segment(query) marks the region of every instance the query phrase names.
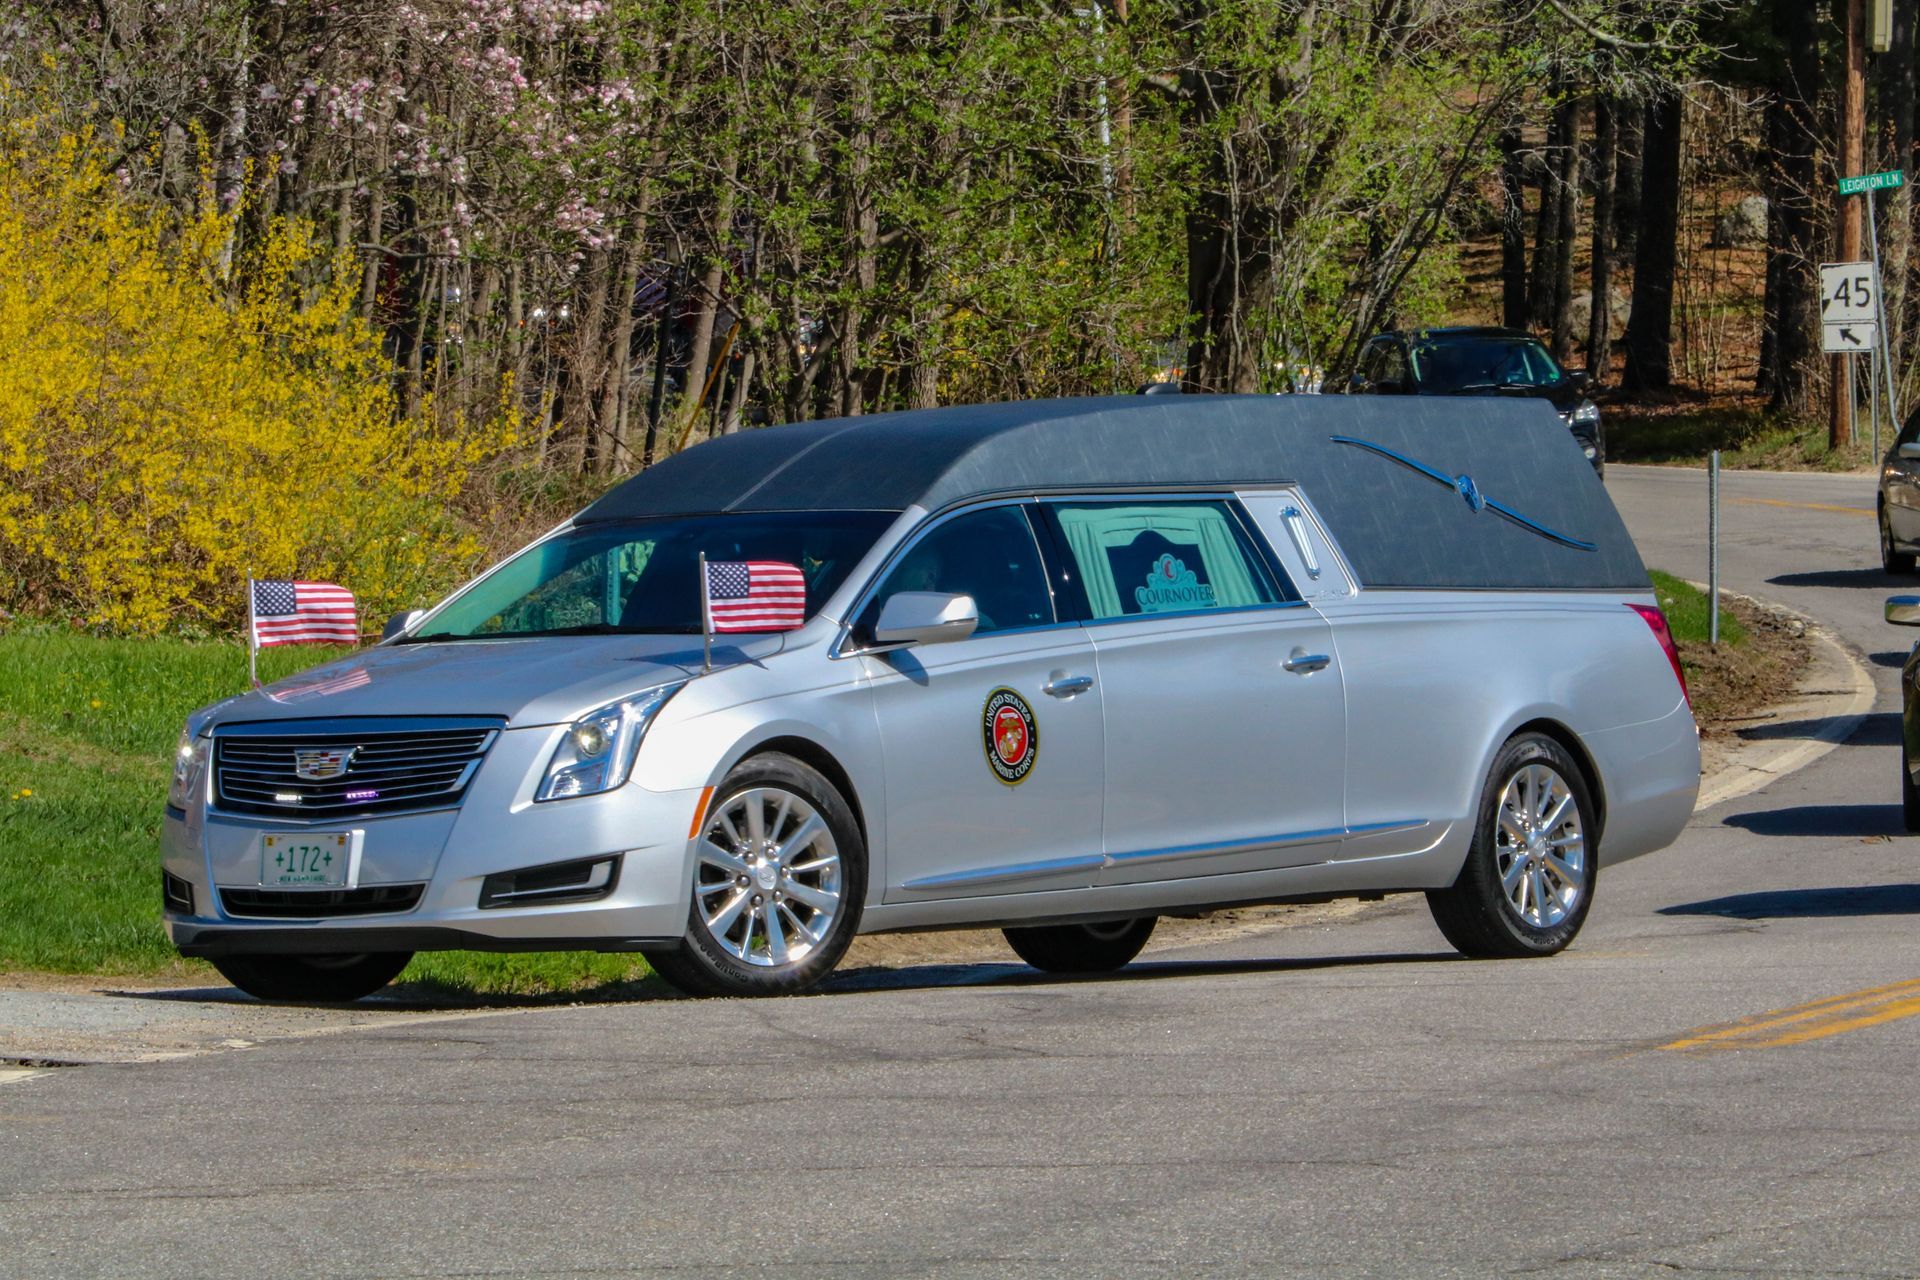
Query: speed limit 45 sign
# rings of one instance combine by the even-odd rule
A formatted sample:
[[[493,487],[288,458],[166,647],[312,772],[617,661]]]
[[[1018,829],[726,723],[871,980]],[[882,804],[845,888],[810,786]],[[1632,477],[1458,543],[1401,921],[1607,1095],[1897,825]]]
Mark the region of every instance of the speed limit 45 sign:
[[[1830,353],[1841,352],[1871,351],[1876,334],[1875,322],[1878,298],[1877,274],[1872,262],[1820,264],[1823,350]]]

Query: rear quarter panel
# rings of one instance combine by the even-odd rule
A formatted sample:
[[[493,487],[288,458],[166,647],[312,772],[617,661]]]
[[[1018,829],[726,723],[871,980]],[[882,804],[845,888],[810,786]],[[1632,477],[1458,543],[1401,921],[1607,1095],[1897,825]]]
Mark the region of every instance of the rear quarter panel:
[[[1591,759],[1604,818],[1602,866],[1671,843],[1690,814],[1699,774],[1698,734],[1663,650],[1628,602],[1652,604],[1651,594],[1370,590],[1320,606],[1330,620],[1347,685],[1348,737],[1346,796],[1349,827],[1419,818],[1451,825],[1450,835],[1423,857],[1420,884],[1450,884],[1470,843],[1474,818],[1493,756],[1513,733],[1535,721],[1561,727]],[[1361,856],[1388,851],[1356,847]]]

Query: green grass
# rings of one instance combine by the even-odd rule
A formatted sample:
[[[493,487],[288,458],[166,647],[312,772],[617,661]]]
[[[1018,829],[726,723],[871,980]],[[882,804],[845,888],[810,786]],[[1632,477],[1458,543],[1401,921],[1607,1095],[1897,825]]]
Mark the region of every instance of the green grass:
[[[1706,594],[1685,582],[1659,570],[1651,570],[1650,574],[1658,601],[1666,616],[1675,641],[1678,645],[1707,644],[1709,637],[1709,604]],[[1719,610],[1720,626],[1719,635],[1722,644],[1742,645],[1748,636],[1745,629],[1724,607]]]
[[[157,846],[171,751],[188,711],[246,688],[246,654],[241,644],[169,639],[102,639],[51,627],[18,625],[0,638],[0,897],[0,970],[214,979],[205,963],[180,960],[159,924]],[[622,994],[649,973],[640,957],[583,953],[486,954],[452,952],[421,955],[400,978],[443,996],[569,994],[575,997]],[[260,658],[262,680],[275,680],[346,651],[318,646],[267,650]]]
[[[1607,454],[1609,462],[1704,465],[1711,450],[1720,449],[1723,469],[1847,471],[1872,466],[1870,425],[1863,410],[1856,422],[1856,442],[1839,450],[1829,449],[1826,423],[1787,418],[1750,407],[1733,406],[1676,412],[1653,412],[1624,408],[1608,411],[1606,419]]]

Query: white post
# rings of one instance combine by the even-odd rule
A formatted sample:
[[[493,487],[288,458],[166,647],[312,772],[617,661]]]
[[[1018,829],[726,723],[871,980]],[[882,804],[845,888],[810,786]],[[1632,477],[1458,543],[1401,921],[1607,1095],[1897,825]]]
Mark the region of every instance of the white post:
[[[246,570],[247,640],[250,688],[257,689],[262,687],[257,675],[257,658],[253,579],[250,566]]]
[[[1709,643],[1717,646],[1719,639],[1719,559],[1718,554],[1720,451],[1716,449],[1710,452],[1708,483],[1709,497],[1708,537],[1709,541]]]
[[[704,551],[700,551],[698,559],[698,567],[703,636],[704,670],[708,673],[712,672],[711,655],[712,625],[710,610],[710,584]]]

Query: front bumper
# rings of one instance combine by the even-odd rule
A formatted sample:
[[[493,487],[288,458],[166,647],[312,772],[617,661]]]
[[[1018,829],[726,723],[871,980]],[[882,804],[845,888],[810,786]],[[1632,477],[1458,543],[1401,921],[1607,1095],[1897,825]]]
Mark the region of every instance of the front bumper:
[[[189,811],[167,810],[162,831],[162,868],[191,888],[192,914],[167,909],[164,922],[173,943],[185,955],[292,953],[321,954],[448,949],[496,950],[624,950],[673,946],[685,932],[692,875],[691,829],[701,790],[652,791],[637,781],[604,795],[535,804],[531,792],[564,727],[504,731],[456,809],[306,823],[210,812],[203,797]],[[356,887],[423,885],[417,904],[405,911],[295,919],[249,916],[222,900],[221,889],[260,889],[260,834],[292,830],[360,832],[360,858]],[[620,856],[619,876],[610,893],[593,901],[479,907],[486,877],[571,859]]]

